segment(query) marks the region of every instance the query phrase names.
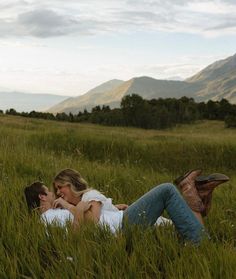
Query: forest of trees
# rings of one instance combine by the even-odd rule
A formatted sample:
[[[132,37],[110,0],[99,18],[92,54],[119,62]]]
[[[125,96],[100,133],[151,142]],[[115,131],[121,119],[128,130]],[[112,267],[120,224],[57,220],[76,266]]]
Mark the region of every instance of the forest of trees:
[[[134,94],[123,97],[120,108],[110,109],[110,106],[95,106],[90,113],[85,108],[85,110],[76,114],[57,113],[56,115],[46,112],[37,112],[35,111],[18,113],[14,108],[5,111],[5,114],[16,115],[27,117],[61,121],[78,122],[83,122],[114,126],[127,126],[138,127],[146,129],[160,129],[169,128],[181,123],[192,123],[197,120],[205,119],[214,120],[224,120],[226,127],[236,127],[236,105],[230,104],[225,98],[220,101],[212,101],[196,103],[193,98],[183,97],[179,99],[174,98],[145,100],[141,96]],[[0,109],[0,113],[4,113]]]

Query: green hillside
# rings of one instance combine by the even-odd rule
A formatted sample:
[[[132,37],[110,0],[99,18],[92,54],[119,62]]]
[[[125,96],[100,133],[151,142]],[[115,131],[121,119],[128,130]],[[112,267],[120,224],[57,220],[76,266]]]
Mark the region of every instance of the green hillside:
[[[225,129],[223,122],[212,121],[180,126],[174,129],[162,131],[107,127],[48,121],[2,115],[0,119],[0,201],[1,207],[0,230],[0,278],[60,278],[100,278],[107,279],[134,278],[197,279],[224,278],[229,279],[236,278],[236,182],[236,130]],[[23,187],[31,182],[40,178],[50,187],[52,178],[59,170],[67,167],[78,169],[91,185],[113,199],[114,203],[130,203],[155,185],[171,181],[177,176],[189,169],[201,167],[205,173],[222,172],[230,176],[230,181],[214,191],[212,210],[205,221],[211,240],[205,240],[198,248],[180,243],[174,230],[170,226],[143,231],[136,229],[125,237],[121,232],[116,237],[104,229],[88,225],[74,233],[69,225],[67,231],[54,227],[45,230],[37,217],[28,215],[23,194]]]

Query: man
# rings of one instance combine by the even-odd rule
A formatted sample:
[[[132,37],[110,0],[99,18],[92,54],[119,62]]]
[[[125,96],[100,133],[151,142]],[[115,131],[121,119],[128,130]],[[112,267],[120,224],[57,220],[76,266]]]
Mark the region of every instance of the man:
[[[67,222],[73,222],[74,218],[75,211],[75,207],[69,204],[60,198],[56,200],[54,193],[48,190],[48,188],[41,182],[37,181],[28,186],[24,190],[25,195],[28,207],[31,213],[34,210],[38,210],[41,216],[41,220],[46,224],[55,224],[61,226],[65,226]],[[58,206],[62,207],[64,209],[56,207]]]

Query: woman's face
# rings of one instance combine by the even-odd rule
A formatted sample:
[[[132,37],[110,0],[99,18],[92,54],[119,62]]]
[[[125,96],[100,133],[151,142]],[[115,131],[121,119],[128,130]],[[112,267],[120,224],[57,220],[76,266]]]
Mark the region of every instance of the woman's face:
[[[55,191],[57,195],[57,196],[61,197],[68,202],[75,205],[79,202],[77,197],[74,196],[72,190],[71,192],[71,188],[69,184],[63,184],[56,182],[54,184]]]

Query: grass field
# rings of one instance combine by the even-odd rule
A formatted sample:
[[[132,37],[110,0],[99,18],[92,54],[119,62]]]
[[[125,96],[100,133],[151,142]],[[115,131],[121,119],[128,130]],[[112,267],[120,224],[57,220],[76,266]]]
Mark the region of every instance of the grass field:
[[[98,278],[107,279],[159,278],[168,279],[198,278],[236,279],[236,130],[224,129],[224,122],[200,122],[193,125],[185,125],[169,130],[160,131],[109,127],[48,121],[2,115],[0,119],[0,212],[0,278]],[[54,175],[61,169],[68,167],[76,169],[88,180],[91,187],[95,188],[112,197],[115,203],[130,203],[155,185],[170,181],[187,170],[200,167],[205,173],[222,172],[230,176],[230,182],[219,187],[214,194],[212,210],[205,222],[212,240],[206,240],[198,247],[180,244],[172,227],[143,230],[136,229],[127,236],[120,234],[113,236],[109,231],[89,225],[74,233],[69,226],[67,232],[61,228],[51,227],[46,230],[39,220],[38,216],[29,217],[22,191],[24,186],[40,178],[50,187]]]

